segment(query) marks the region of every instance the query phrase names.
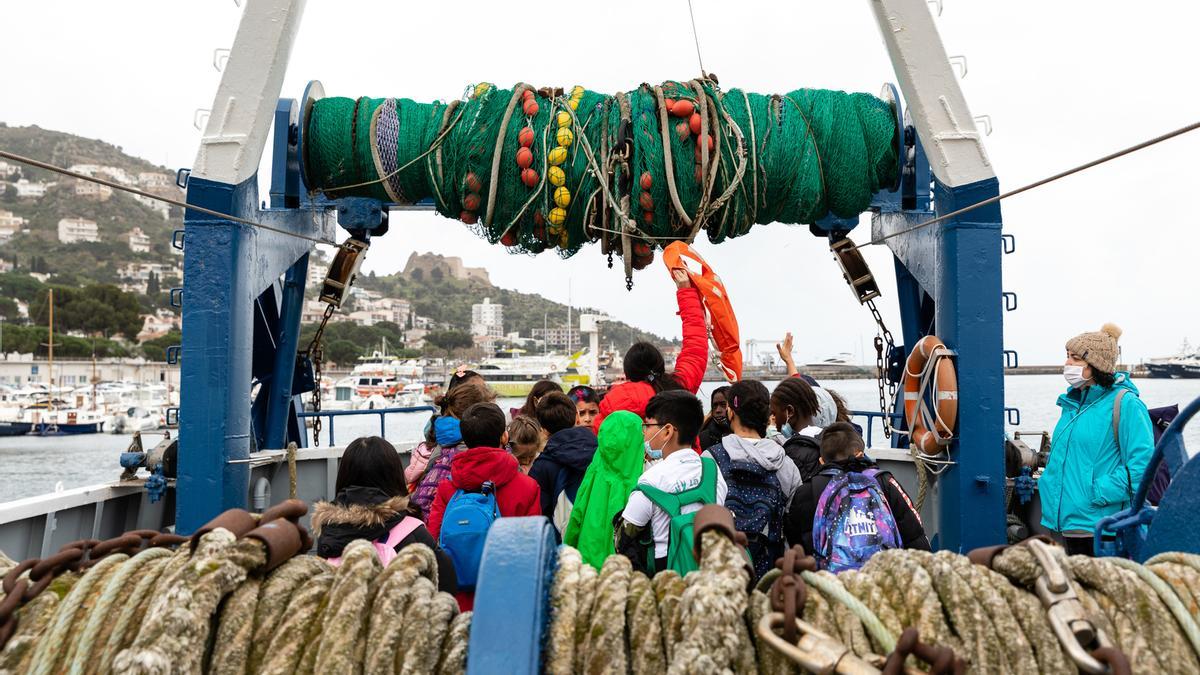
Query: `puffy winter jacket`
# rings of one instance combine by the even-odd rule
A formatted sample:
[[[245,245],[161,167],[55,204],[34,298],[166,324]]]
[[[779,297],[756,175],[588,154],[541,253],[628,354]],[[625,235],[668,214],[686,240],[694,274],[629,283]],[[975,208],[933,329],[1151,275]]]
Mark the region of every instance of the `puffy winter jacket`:
[[[797,433],[783,443],[783,447],[786,454],[792,461],[798,470],[803,481],[808,482],[821,471],[820,458],[820,448],[819,441],[813,436],[803,433]]]
[[[683,339],[681,349],[675,365],[674,377],[682,387],[693,394],[698,391],[707,368],[708,356],[707,327],[699,293],[694,287],[677,289],[678,314],[681,318]],[[624,382],[611,388],[599,405],[599,414],[594,418],[592,426],[593,433],[597,433],[605,417],[615,410],[628,410],[644,418],[646,406],[655,393],[653,386],[646,382]]]
[[[1140,482],[1153,451],[1153,431],[1146,405],[1141,401],[1128,373],[1119,372],[1113,387],[1103,388],[1094,385],[1083,389],[1070,389],[1057,400],[1063,411],[1053,433],[1051,449],[1046,468],[1038,482],[1043,516],[1041,525],[1054,531],[1092,531],[1099,520],[1129,506],[1133,494]],[[1113,433],[1113,409],[1117,391],[1127,390],[1121,401],[1119,447]]]
[[[485,481],[491,481],[496,487],[496,498],[498,508],[502,517],[540,515],[540,492],[537,482],[519,471],[518,462],[508,451],[499,448],[477,447],[459,451],[450,463],[450,476],[438,485],[426,525],[432,536],[436,539],[440,536],[440,530],[447,503],[457,490],[478,491]]]
[[[538,483],[541,493],[540,502],[541,514],[553,517],[560,491],[565,493],[567,499],[573,503],[583,477],[597,449],[597,436],[587,427],[572,427],[556,432],[550,436],[541,454],[534,460],[528,475]],[[564,527],[569,514],[563,520]]]
[[[339,558],[348,544],[357,539],[376,541],[387,537],[391,529],[407,516],[408,497],[390,496],[376,487],[350,486],[338,493],[332,502],[321,501],[314,505],[311,523],[317,539],[316,546],[317,554],[323,558]],[[438,585],[441,592],[456,593],[457,585],[453,564],[448,555],[442,551],[426,527],[420,526],[396,545],[397,552],[410,544],[422,543],[434,550],[438,565]]]

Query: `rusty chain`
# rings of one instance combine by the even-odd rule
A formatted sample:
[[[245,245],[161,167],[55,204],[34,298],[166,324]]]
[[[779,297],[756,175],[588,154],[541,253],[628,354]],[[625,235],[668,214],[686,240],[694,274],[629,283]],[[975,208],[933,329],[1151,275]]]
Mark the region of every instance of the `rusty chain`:
[[[85,571],[109,555],[121,553],[133,556],[148,548],[175,546],[189,540],[183,536],[151,530],[135,530],[107,540],[84,539],[71,542],[60,548],[58,552],[43,559],[29,559],[18,564],[3,577],[2,586],[5,596],[0,603],[0,650],[17,630],[17,611],[34,599],[63,573]]]
[[[873,340],[876,353],[876,364],[879,404],[885,437],[890,439],[892,434],[891,407],[895,400],[897,385],[886,377],[887,366],[886,362],[895,346],[894,340],[873,300],[869,300],[864,303],[870,311],[879,331]]]
[[[321,413],[322,385],[323,349],[322,340],[324,331],[337,306],[333,304],[328,304],[318,327],[309,345],[304,353],[313,365],[315,385],[312,399],[313,413]],[[321,416],[318,414],[313,417],[313,441],[314,447],[320,447],[320,433],[322,429]]]

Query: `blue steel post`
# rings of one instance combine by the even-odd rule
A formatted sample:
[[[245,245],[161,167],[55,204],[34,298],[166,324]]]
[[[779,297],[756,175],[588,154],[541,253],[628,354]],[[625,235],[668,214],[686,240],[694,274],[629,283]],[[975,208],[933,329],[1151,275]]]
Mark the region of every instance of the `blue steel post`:
[[[188,291],[182,314],[182,341],[179,469],[177,487],[177,530],[186,535],[225,508],[244,505],[249,477],[249,464],[228,462],[249,457],[252,306],[259,289],[248,288],[249,279],[240,273],[244,267],[241,225],[188,210],[185,220],[184,284]],[[248,189],[194,179],[189,182],[189,202],[225,213],[237,213],[238,191]]]
[[[288,438],[289,417],[293,409],[293,380],[301,325],[300,320],[303,304],[309,257],[307,253],[290,267],[285,277],[279,315],[280,334],[277,340],[273,374],[269,384],[270,389],[267,404],[266,428],[264,436],[266,449],[282,448],[291,440],[301,440]]]
[[[1005,539],[1004,492],[1004,414],[1002,285],[1001,280],[1001,219],[999,203],[991,204],[939,224],[935,319],[937,335],[958,354],[956,364],[959,375],[958,438],[951,448],[951,456],[957,463],[941,476],[940,548],[961,552],[987,545],[1001,544]],[[941,215],[998,195],[998,181],[993,178],[951,189],[935,184],[936,214]]]

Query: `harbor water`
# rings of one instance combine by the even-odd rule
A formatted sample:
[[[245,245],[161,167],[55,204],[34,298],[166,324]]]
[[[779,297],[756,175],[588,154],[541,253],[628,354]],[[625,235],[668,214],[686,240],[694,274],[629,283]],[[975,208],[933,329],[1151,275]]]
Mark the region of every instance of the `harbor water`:
[[[28,436],[0,438],[0,502],[115,480],[122,471],[118,463],[119,454],[128,447],[132,436],[125,434],[95,434],[75,436],[43,437]],[[1051,431],[1060,413],[1054,402],[1066,387],[1060,375],[1022,375],[1005,378],[1007,405],[1020,409],[1021,421],[1019,426],[1006,425],[1006,431]],[[1136,379],[1142,398],[1150,408],[1178,403],[1181,407],[1200,394],[1200,380]],[[878,408],[877,382],[869,379],[826,381],[826,386],[842,395],[852,409],[870,411]],[[337,417],[333,426],[333,440],[341,446],[358,436],[381,434],[380,419],[374,414],[354,417]],[[386,416],[385,436],[394,442],[417,441],[428,418],[426,413]],[[1200,421],[1194,421],[1185,432],[1187,448],[1194,454],[1200,447]],[[722,382],[705,382],[701,391],[707,408],[708,393]],[[148,447],[162,438],[161,432],[143,434],[144,442]],[[502,399],[497,402],[505,409],[522,405],[520,399]],[[877,427],[872,442],[877,446],[887,443]],[[329,445],[329,425],[326,420],[321,445]]]

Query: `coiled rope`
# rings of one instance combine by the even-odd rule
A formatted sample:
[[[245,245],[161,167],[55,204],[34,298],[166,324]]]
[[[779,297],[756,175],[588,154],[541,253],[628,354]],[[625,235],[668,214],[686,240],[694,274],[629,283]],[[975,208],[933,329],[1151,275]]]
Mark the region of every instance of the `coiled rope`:
[[[561,546],[550,594],[551,613],[543,662],[546,673],[791,673],[832,655],[878,668],[893,649],[912,666],[922,666],[898,637],[909,627],[917,629],[923,641],[950,648],[976,672],[1077,673],[1070,651],[1056,638],[1054,626],[1035,589],[1046,582],[1047,564],[1062,570],[1088,621],[1128,657],[1134,672],[1181,673],[1200,671],[1200,555],[1165,553],[1143,565],[1109,558],[1067,557],[1058,547],[1046,547],[1051,563],[1039,559],[1030,546],[1011,546],[992,556],[987,567],[952,553],[891,550],[876,555],[860,570],[838,574],[805,571],[798,574],[811,589],[799,604],[798,616],[833,647],[805,662],[758,631],[781,615],[764,590],[781,574],[773,571],[751,590],[744,551],[719,530],[703,530],[699,570],[683,578],[669,570],[650,578],[633,571],[624,556],[609,556],[599,572],[583,563],[577,550]],[[373,545],[359,540],[346,547],[340,568],[308,555],[294,556],[271,570],[271,544],[218,527],[176,551],[150,547],[132,556],[114,552],[81,573],[65,572],[19,611],[17,629],[0,654],[0,672],[429,673],[447,675],[465,672],[471,613],[459,613],[453,597],[437,591],[437,561],[431,549],[421,545],[406,546],[386,569],[380,566]],[[12,561],[0,558],[0,572],[14,568]]]
[[[431,198],[439,213],[472,224],[480,235],[520,252],[538,253],[550,247],[569,257],[588,241],[603,240],[604,250],[631,257],[634,268],[649,264],[653,246],[681,238],[690,241],[703,229],[713,243],[744,234],[756,223],[813,223],[830,213],[851,218],[866,209],[873,193],[897,180],[897,128],[894,110],[876,96],[804,88],[778,96],[719,89],[714,78],[640,86],[631,92],[606,95],[576,86],[569,93],[519,84],[509,90],[481,83],[463,101],[424,103],[392,98],[328,98],[316,101],[306,122],[304,149],[307,187],[333,197],[361,196],[402,203]]]

